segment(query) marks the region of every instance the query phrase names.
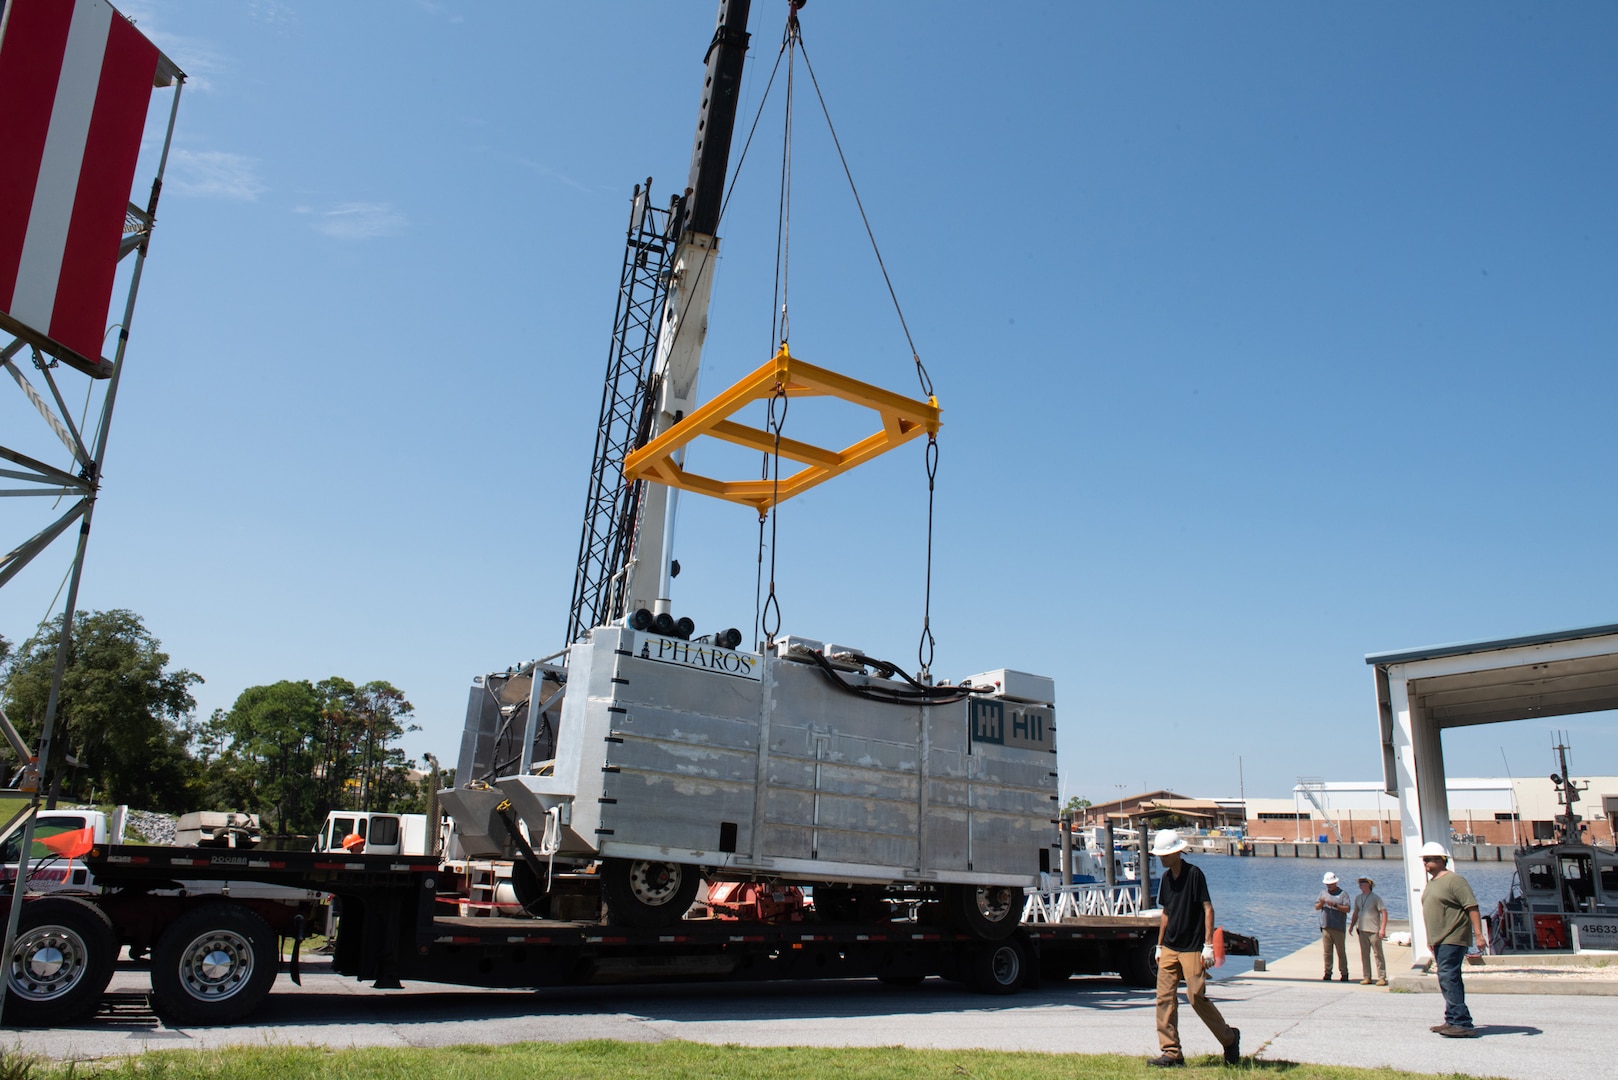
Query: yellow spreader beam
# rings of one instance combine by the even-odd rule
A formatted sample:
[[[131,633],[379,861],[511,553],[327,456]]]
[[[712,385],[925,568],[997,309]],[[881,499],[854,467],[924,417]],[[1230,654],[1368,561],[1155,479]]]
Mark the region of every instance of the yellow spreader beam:
[[[935,399],[920,402],[793,358],[785,343],[772,359],[642,447],[625,458],[625,479],[642,479],[751,506],[762,514],[771,507],[925,433],[936,434],[940,426],[940,411]],[[877,412],[882,425],[876,432],[838,451],[782,437],[779,443],[780,457],[801,463],[804,467],[775,481],[766,480],[725,481],[687,471],[675,459],[676,453],[704,435],[772,454],[778,446],[774,434],[730,419],[750,403],[771,398],[783,390],[789,399],[813,396],[830,396]]]

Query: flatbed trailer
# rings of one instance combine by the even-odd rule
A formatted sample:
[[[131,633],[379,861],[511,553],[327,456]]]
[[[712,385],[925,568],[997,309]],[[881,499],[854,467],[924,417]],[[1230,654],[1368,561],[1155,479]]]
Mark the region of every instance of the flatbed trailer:
[[[985,993],[1006,994],[1039,980],[1115,972],[1132,985],[1150,985],[1157,919],[1144,916],[1100,917],[1022,926],[1004,940],[988,941],[952,927],[902,919],[865,923],[804,921],[750,922],[711,917],[687,919],[666,928],[644,929],[581,921],[461,915],[458,903],[465,895],[455,868],[426,857],[111,845],[93,850],[85,860],[102,886],[100,895],[27,898],[17,954],[34,981],[13,979],[8,993],[7,1022],[46,1025],[71,1023],[94,1011],[121,947],[136,944],[157,917],[164,928],[150,946],[153,1006],[173,1023],[225,1024],[247,1017],[269,992],[279,970],[300,983],[298,941],[309,926],[300,914],[292,929],[273,927],[254,901],[219,893],[176,898],[167,887],[180,880],[275,884],[330,893],[339,907],[332,970],[388,989],[408,980],[481,987],[530,988],[678,981],[746,981],[869,978],[904,984],[935,976],[957,980]],[[295,938],[290,961],[281,959],[281,937]]]

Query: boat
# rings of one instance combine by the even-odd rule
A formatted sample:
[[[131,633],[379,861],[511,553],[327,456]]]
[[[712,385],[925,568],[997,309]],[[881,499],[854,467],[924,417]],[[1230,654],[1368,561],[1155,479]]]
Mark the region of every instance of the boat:
[[[1556,746],[1560,770],[1550,776],[1564,810],[1556,819],[1556,835],[1552,843],[1519,848],[1514,852],[1515,870],[1509,898],[1499,902],[1492,916],[1486,916],[1490,952],[1513,953],[1544,951],[1618,951],[1618,851],[1586,842],[1584,824],[1574,805],[1580,800],[1580,786],[1569,776],[1566,745]]]

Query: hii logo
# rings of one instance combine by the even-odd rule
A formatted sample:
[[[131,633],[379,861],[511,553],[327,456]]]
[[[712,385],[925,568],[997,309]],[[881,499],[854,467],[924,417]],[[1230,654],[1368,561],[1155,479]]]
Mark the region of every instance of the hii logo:
[[[1041,750],[1053,750],[1054,728],[1050,711],[1037,706],[972,697],[969,701],[969,727],[973,742]]]

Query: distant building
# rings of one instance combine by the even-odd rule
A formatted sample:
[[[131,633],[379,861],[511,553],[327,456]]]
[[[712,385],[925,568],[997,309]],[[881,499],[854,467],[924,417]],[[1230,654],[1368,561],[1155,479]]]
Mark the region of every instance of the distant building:
[[[1380,781],[1303,781],[1294,787],[1292,799],[1246,799],[1246,828],[1249,838],[1307,842],[1325,836],[1331,841],[1400,843],[1400,811],[1397,798],[1387,795]],[[1508,846],[1550,840],[1554,835],[1554,820],[1562,811],[1550,778],[1500,778],[1447,778],[1446,786],[1452,832],[1481,842]],[[1587,841],[1610,845],[1614,843],[1613,821],[1618,815],[1618,776],[1590,776],[1575,779],[1588,785],[1575,809],[1585,820]]]
[[[1102,803],[1093,804],[1085,812],[1087,824],[1100,824],[1110,817],[1118,824],[1138,818],[1146,806],[1163,799],[1184,800],[1186,796],[1164,789],[1118,798]]]
[[[1206,829],[1226,827],[1241,827],[1244,823],[1245,813],[1241,799],[1196,799],[1187,797],[1166,789],[1159,790],[1119,798],[1107,803],[1089,807],[1085,814],[1085,824],[1100,824],[1110,817],[1116,825],[1129,824],[1140,818],[1159,819],[1173,815],[1188,823],[1187,827]]]

